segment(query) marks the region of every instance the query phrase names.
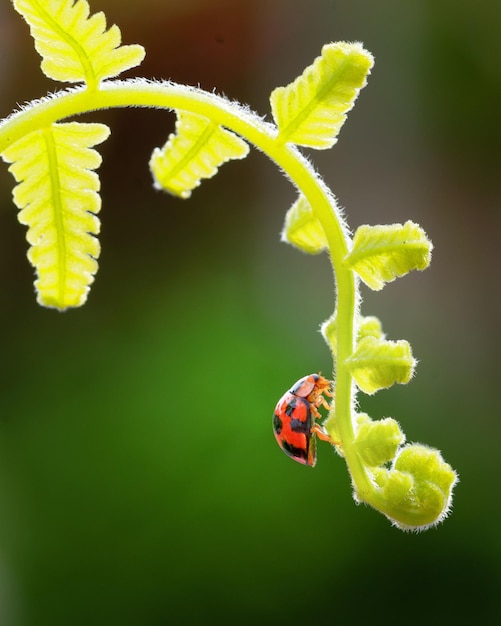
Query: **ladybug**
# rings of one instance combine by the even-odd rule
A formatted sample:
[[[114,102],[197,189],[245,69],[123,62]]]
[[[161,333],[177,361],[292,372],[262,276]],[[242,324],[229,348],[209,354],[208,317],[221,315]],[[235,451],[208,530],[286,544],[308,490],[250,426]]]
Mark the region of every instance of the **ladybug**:
[[[324,440],[334,443],[321,426],[315,423],[316,419],[321,417],[317,407],[321,406],[331,409],[326,400],[325,396],[332,397],[331,382],[319,374],[311,374],[298,380],[282,397],[276,405],[273,418],[273,429],[275,437],[279,445],[286,454],[300,463],[313,467],[316,463],[316,440],[315,435]]]

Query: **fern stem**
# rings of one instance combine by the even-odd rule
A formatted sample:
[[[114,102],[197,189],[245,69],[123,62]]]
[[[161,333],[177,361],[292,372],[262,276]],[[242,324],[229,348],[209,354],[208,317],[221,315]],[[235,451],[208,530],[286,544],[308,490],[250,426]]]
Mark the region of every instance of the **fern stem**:
[[[143,80],[105,81],[99,89],[90,91],[83,88],[77,88],[58,93],[28,105],[2,122],[0,126],[0,153],[25,134],[70,116],[100,109],[135,106],[140,107],[183,110],[207,117],[216,124],[226,127],[256,146],[280,167],[307,199],[326,233],[337,290],[336,328],[337,332],[335,427],[342,441],[343,451],[359,498],[377,507],[378,494],[358,456],[353,449],[354,429],[352,416],[354,412],[354,386],[352,376],[345,363],[354,350],[354,329],[358,295],[356,280],[352,271],[344,267],[344,259],[349,252],[350,240],[347,227],[332,194],[307,160],[295,146],[277,141],[277,129],[237,103],[232,103],[221,97],[195,88],[168,82],[148,82]]]

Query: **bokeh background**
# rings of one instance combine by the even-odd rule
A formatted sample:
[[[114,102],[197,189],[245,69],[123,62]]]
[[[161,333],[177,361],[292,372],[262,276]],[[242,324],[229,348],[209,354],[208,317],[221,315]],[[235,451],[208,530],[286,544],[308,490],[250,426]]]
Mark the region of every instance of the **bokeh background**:
[[[379,315],[390,339],[408,338],[420,363],[412,384],[360,398],[361,408],[373,416],[398,418],[409,440],[436,446],[460,473],[452,516],[439,527],[417,535],[401,533],[376,512],[354,504],[344,463],[322,444],[314,471],[294,463],[278,450],[271,432],[271,414],[278,397],[299,377],[312,371],[330,372],[330,357],[317,328],[335,307],[331,273],[326,257],[308,257],[278,242],[285,211],[296,197],[293,188],[260,153],[228,165],[184,202],[153,191],[147,165],[150,153],[173,128],[174,116],[165,112],[133,110],[95,114],[86,118],[111,123],[113,134],[102,148],[102,251],[99,274],[85,307],[62,314],[36,306],[24,233],[11,200],[12,180],[5,167],[0,168],[0,318],[2,355],[0,377],[0,625],[5,626],[160,626],[174,624],[389,624],[499,624],[500,559],[499,284],[501,93],[501,3],[495,0],[476,3],[460,1],[224,0],[93,0],[92,10],[105,10],[109,23],[119,23],[125,43],[143,43],[148,56],[136,74],[200,85],[246,103],[268,118],[270,90],[295,78],[329,40],[361,40],[376,57],[376,66],[333,150],[311,155],[346,210],[350,226],[415,220],[425,228],[435,245],[431,268],[391,284],[377,295],[364,290],[364,313]],[[42,76],[27,28],[6,0],[0,0],[0,115],[57,87]]]

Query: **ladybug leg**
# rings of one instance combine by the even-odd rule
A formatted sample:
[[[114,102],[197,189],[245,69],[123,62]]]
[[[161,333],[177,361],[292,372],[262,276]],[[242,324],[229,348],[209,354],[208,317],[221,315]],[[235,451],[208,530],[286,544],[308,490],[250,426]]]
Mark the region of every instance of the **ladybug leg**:
[[[339,442],[334,441],[328,434],[319,424],[315,424],[311,429],[311,433],[317,435],[319,439],[330,443],[333,445],[338,446]]]
[[[312,413],[316,419],[322,419],[322,417],[319,411],[318,412],[317,404],[312,404],[314,403],[310,404],[310,409]]]
[[[321,406],[329,411],[333,409],[334,404],[329,404],[325,397],[322,395],[316,398],[311,404],[311,410],[317,419],[322,418],[317,408]]]
[[[323,406],[326,409],[330,411],[333,407],[333,405],[328,403],[326,399],[322,395],[320,401],[319,405]],[[332,398],[334,394],[328,394],[330,398],[331,397]],[[325,392],[326,394],[328,393],[326,392]]]

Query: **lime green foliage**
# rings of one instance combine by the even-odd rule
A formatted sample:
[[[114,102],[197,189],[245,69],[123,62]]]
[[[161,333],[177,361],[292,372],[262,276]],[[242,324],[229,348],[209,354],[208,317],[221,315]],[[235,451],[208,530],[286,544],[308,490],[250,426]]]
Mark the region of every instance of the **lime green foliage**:
[[[355,271],[368,286],[375,290],[383,289],[384,284],[404,275],[412,270],[423,270],[427,268],[431,259],[432,245],[421,227],[411,221],[407,221],[404,225],[397,224],[386,226],[370,226],[364,225],[358,228],[354,236],[352,252],[345,259],[346,264]]]
[[[297,200],[288,211],[286,216],[284,228],[282,232],[282,241],[286,242],[310,254],[317,254],[327,249],[327,239],[320,223],[306,198],[301,194]]]
[[[90,284],[97,269],[97,260],[100,250],[99,243],[95,236],[99,231],[100,225],[96,214],[100,211],[99,179],[93,170],[100,166],[101,156],[91,147],[104,141],[109,135],[108,127],[101,124],[66,123],[52,125],[28,134],[4,151],[1,157],[12,164],[9,169],[19,184],[14,190],[14,202],[20,210],[19,221],[29,227],[27,239],[31,246],[28,256],[39,277],[36,283],[39,304],[62,309],[81,305],[85,302]]]
[[[110,131],[103,124],[57,124],[40,120],[39,124],[28,120],[17,141],[10,139],[1,155],[5,161],[12,163],[10,170],[19,184],[14,191],[14,202],[20,208],[19,221],[29,227],[27,238],[31,246],[28,256],[37,271],[38,278],[35,284],[40,304],[61,309],[78,306],[85,302],[90,284],[98,268],[99,243],[95,236],[99,231],[99,222],[96,213],[100,210],[99,180],[94,171],[102,160],[92,147],[106,139]],[[116,25],[106,31],[106,18],[102,12],[89,16],[90,9],[87,0],[14,0],[14,7],[28,23],[38,52],[42,57],[42,71],[51,79],[68,82],[84,82],[89,91],[96,90],[101,82],[139,64],[144,57],[144,50],[140,45],[121,46],[121,33]]]
[[[364,339],[370,337],[377,339],[384,339],[385,337],[380,320],[374,316],[366,316],[359,319],[357,340],[360,342]]]
[[[21,222],[28,225],[29,257],[38,270],[38,299],[44,305],[65,308],[82,304],[97,268],[99,181],[94,171],[101,161],[92,147],[105,139],[109,129],[99,124],[60,123],[63,119],[82,113],[113,107],[136,106],[175,110],[179,122],[163,149],[155,149],[150,164],[156,185],[184,199],[227,160],[245,158],[250,143],[270,157],[295,185],[299,197],[287,214],[282,239],[308,253],[327,252],[335,275],[336,310],[322,326],[322,333],[332,354],[335,401],[323,426],[346,463],[357,501],[372,505],[401,529],[421,530],[441,521],[448,513],[457,476],[438,451],[422,445],[404,445],[405,435],[393,417],[377,421],[357,412],[357,390],[370,394],[410,379],[416,364],[408,341],[387,341],[378,318],[360,315],[359,277],[374,290],[414,269],[424,270],[430,262],[431,244],[423,230],[412,222],[387,226],[361,226],[352,238],[334,196],[296,146],[324,149],[332,146],[373,64],[373,58],[360,44],[334,43],[324,46],[320,57],[288,86],[274,90],[270,99],[275,125],[264,122],[260,116],[215,94],[165,81],[103,80],[139,63],[145,51],[139,46],[121,46],[117,26],[107,31],[103,14],[90,16],[86,0],[14,0],[14,5],[30,25],[47,76],[85,84],[33,103],[0,123],[0,151],[19,184],[13,194]]]
[[[386,418],[375,421],[365,414],[361,414],[357,416],[357,435],[354,443],[356,447],[357,452],[367,466],[372,467],[380,466],[392,461],[396,454],[398,449],[405,442],[405,437],[396,421],[392,418]]]
[[[361,44],[341,42],[325,45],[320,56],[290,85],[273,90],[270,100],[273,116],[279,131],[279,141],[320,149],[332,148],[339,132],[346,119],[346,114],[353,106],[360,89],[366,84],[366,77],[373,64],[373,57],[365,51]]]
[[[413,373],[415,362],[412,356],[410,344],[404,340],[396,341],[387,341],[368,336],[360,340],[353,355],[346,362],[348,367],[358,387],[367,394],[372,394],[381,389],[390,387],[396,383],[405,384],[409,382]]]
[[[48,77],[58,81],[71,82],[84,82],[93,89],[104,79],[116,76],[125,70],[139,65],[144,57],[144,49],[138,45],[121,46],[121,33],[116,25],[106,31],[106,17],[101,11],[89,17],[89,6],[87,0],[78,0],[75,4],[70,0],[14,0],[14,7],[28,22],[38,52],[42,57],[42,70]]]
[[[379,467],[374,472],[374,479],[388,505],[387,516],[399,527],[405,530],[411,529],[424,529],[443,520],[450,510],[452,489],[457,480],[457,476],[451,466],[444,461],[439,451],[420,444],[411,444],[403,447],[396,457],[391,468]]]
[[[176,127],[176,134],[172,134],[163,148],[154,150],[150,162],[150,167],[157,187],[185,199],[191,195],[192,190],[199,186],[202,179],[210,178],[215,175],[222,164],[232,159],[241,159],[246,157],[249,151],[249,145],[233,133],[210,121],[211,120],[196,114],[179,112]]]
[[[366,338],[385,339],[380,320],[374,316],[365,316],[367,317],[358,316],[357,337],[357,346]],[[337,342],[337,332],[336,313],[333,316],[322,324],[321,329],[322,334],[325,340],[330,347],[335,355],[337,351],[336,340]]]

